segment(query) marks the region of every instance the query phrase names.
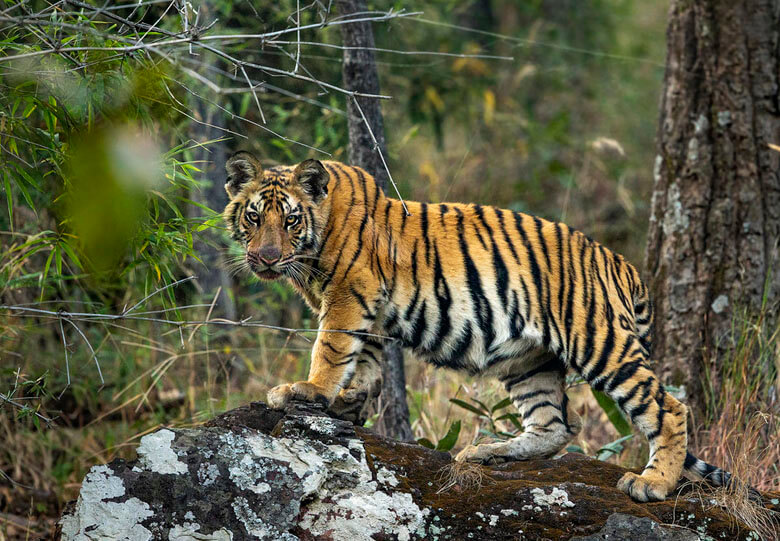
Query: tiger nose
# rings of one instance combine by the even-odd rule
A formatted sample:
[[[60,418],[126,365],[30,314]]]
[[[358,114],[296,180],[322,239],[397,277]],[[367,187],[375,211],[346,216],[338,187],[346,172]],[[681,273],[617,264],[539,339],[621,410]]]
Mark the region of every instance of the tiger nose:
[[[275,264],[280,259],[281,255],[281,251],[278,247],[272,246],[266,246],[261,248],[258,252],[258,256],[261,262],[269,266]]]

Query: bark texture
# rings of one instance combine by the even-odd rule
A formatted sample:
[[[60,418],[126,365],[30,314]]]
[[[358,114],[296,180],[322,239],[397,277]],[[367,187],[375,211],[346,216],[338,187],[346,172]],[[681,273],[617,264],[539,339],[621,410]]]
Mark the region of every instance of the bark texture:
[[[343,421],[329,418],[316,406],[292,403],[285,411],[271,410],[261,403],[254,403],[226,413],[200,427],[185,429],[162,429],[141,438],[136,459],[94,466],[82,482],[78,500],[66,506],[55,540],[84,541],[101,539],[193,541],[326,541],[427,540],[431,541],[589,540],[641,540],[692,541],[700,539],[750,540],[758,537],[687,485],[676,498],[650,504],[638,504],[614,487],[626,469],[577,454],[568,454],[558,459],[521,461],[493,467],[476,467],[483,476],[480,484],[467,477],[450,479],[446,474],[453,461],[449,454],[381,437]],[[777,509],[775,493],[764,495],[771,509]]]
[[[359,109],[352,98],[347,98],[348,128],[348,157],[351,164],[364,168],[374,176],[379,186],[387,191],[388,177],[378,151],[387,156],[383,121],[379,99],[358,97]],[[346,89],[366,94],[379,94],[380,87],[373,49],[375,45],[373,33],[370,21],[340,25],[342,41],[344,47],[342,69],[343,82]],[[337,0],[336,4],[340,14],[346,16],[367,11],[365,0]],[[378,144],[378,150],[375,145],[360,111],[361,109]]]
[[[358,105],[350,97],[347,104],[349,141],[348,146],[348,158],[350,163],[361,167],[373,175],[379,185],[386,193],[389,188],[387,172],[381,160],[380,154],[387,156],[382,115],[379,100],[357,97]],[[414,437],[409,421],[409,412],[406,399],[403,351],[397,342],[391,342],[384,349],[383,386],[377,409],[380,413],[375,428],[380,434],[404,441],[413,441]],[[367,94],[379,94],[380,87],[373,49],[375,45],[372,28],[369,22],[340,25],[344,49],[342,71],[345,89]],[[338,0],[337,6],[341,15],[349,15],[367,11],[365,0]]]
[[[780,288],[780,266],[777,261],[780,232],[780,154],[767,145],[780,142],[780,40],[780,0],[747,0],[743,2],[673,0],[670,12],[667,61],[658,132],[659,153],[656,159],[650,227],[645,261],[656,303],[654,357],[659,362],[661,374],[669,383],[685,385],[695,413],[703,408],[702,379],[706,369],[718,385],[717,365],[709,366],[728,341],[734,308],[744,307],[757,312],[766,292],[771,315],[776,315]]]

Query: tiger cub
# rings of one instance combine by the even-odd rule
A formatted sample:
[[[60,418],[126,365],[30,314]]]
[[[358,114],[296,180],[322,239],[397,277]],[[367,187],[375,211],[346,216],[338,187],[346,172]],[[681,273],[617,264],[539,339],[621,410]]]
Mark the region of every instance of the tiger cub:
[[[244,245],[246,266],[264,281],[286,277],[319,316],[319,331],[313,348],[308,380],[281,385],[268,391],[268,405],[281,409],[291,398],[322,402],[338,411],[358,411],[381,386],[381,352],[383,338],[397,339],[416,356],[434,365],[499,378],[522,416],[523,432],[512,440],[466,447],[455,460],[485,463],[547,457],[558,453],[579,430],[582,422],[568,403],[564,377],[568,368],[579,374],[595,389],[608,393],[650,442],[650,458],[641,475],[626,473],[617,486],[637,501],[663,500],[679,481],[683,469],[716,485],[728,483],[731,475],[687,453],[686,407],[666,392],[647,364],[651,342],[652,304],[636,269],[622,257],[568,226],[520,213],[472,204],[407,202],[408,214],[400,201],[387,197],[365,170],[335,162],[305,161],[296,166],[279,166],[264,170],[256,157],[241,151],[228,159],[226,189],[231,199],[223,214],[233,238]]]

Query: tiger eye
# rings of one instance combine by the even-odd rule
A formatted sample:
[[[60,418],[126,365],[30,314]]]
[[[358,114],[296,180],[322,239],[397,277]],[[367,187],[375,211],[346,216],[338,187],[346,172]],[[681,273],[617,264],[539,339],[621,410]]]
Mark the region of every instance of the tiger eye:
[[[296,214],[292,214],[287,216],[285,223],[286,227],[289,228],[293,227],[299,223],[300,223],[300,215]]]

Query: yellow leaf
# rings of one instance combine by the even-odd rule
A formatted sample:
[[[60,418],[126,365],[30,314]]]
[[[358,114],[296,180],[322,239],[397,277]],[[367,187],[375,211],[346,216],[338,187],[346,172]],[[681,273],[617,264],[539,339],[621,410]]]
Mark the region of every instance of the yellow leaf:
[[[428,85],[425,90],[425,95],[428,100],[438,112],[444,112],[445,105],[442,99],[434,87]]]
[[[438,199],[438,193],[441,179],[439,174],[434,165],[431,161],[427,160],[421,164],[419,168],[419,172],[420,176],[427,180],[429,185],[429,196],[432,202],[436,202]]]
[[[495,114],[496,99],[495,95],[490,89],[484,91],[484,109],[483,113],[484,117],[484,121],[486,125],[491,125]]]
[[[154,267],[156,271],[157,275],[157,278],[159,282],[161,279],[161,273],[158,265],[156,264],[155,263]]]
[[[780,152],[780,145],[772,144],[773,143],[768,143],[768,147],[773,150]]]

